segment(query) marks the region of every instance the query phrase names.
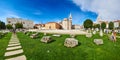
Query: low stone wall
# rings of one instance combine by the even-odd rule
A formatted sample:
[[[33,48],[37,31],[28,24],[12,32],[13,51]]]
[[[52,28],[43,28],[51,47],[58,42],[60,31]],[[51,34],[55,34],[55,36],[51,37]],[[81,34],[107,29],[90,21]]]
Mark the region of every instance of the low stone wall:
[[[62,34],[79,34],[83,35],[87,34],[87,32],[80,30],[43,30],[35,29],[31,29],[27,31],[38,32],[49,33]]]

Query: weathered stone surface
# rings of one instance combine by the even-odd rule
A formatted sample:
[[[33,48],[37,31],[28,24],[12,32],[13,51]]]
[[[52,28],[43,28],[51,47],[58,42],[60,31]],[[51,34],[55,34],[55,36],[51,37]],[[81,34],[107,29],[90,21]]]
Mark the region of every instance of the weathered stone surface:
[[[13,46],[18,46],[16,45],[20,46],[20,43],[16,44],[9,44],[8,47]]]
[[[5,35],[9,32],[3,32],[4,36]]]
[[[102,29],[100,32],[100,35],[102,38],[103,34]]]
[[[5,59],[6,60],[27,60],[25,55],[20,55],[22,56],[18,56],[13,58]]]
[[[92,33],[87,33],[86,36],[87,37],[89,38],[92,37]]]
[[[72,38],[75,38],[75,35],[74,34],[70,34],[71,39]]]
[[[21,49],[19,50],[18,50],[7,52],[6,51],[5,56],[9,56],[18,54],[23,53],[23,50]]]
[[[44,35],[47,35],[45,32]]]
[[[77,40],[74,38],[66,38],[65,43],[64,41],[64,46],[69,47],[74,47],[78,45],[78,40]]]
[[[39,33],[34,33],[36,34],[33,34],[29,37],[33,38],[37,38]]]
[[[93,31],[93,34],[96,34],[96,31]]]
[[[94,43],[98,45],[99,45],[103,44],[103,40],[101,39],[94,39]]]
[[[41,42],[48,43],[52,41],[51,36],[43,36],[41,40]]]
[[[16,46],[14,47],[9,47],[5,50],[11,50],[23,48],[20,46]]]
[[[99,29],[98,28],[95,29],[98,33]]]
[[[62,35],[56,34],[55,34],[52,36],[59,37]]]
[[[8,47],[6,49],[5,56],[4,54],[5,60],[27,60],[25,55],[21,55],[21,54],[25,53],[24,52],[21,45],[20,44],[20,43],[16,35],[14,34],[13,34],[9,43]],[[16,44],[12,44],[10,43],[15,43],[16,41]],[[11,58],[6,58],[6,57],[10,57]],[[16,57],[12,57],[13,56],[14,56]],[[11,50],[11,51],[10,52],[10,50]],[[16,56],[16,55],[17,55],[18,56]],[[20,55],[19,55],[19,54],[20,54]]]

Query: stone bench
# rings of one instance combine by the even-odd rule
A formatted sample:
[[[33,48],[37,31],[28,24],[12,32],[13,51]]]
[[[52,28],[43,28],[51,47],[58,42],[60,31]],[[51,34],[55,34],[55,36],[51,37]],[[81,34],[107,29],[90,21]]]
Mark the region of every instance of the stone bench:
[[[101,39],[94,39],[94,43],[97,45],[99,45],[103,44],[103,40]]]
[[[69,47],[74,47],[78,45],[78,40],[77,40],[74,38],[66,38],[64,44],[64,46]]]
[[[48,43],[52,41],[51,36],[43,36],[41,40],[41,42]]]

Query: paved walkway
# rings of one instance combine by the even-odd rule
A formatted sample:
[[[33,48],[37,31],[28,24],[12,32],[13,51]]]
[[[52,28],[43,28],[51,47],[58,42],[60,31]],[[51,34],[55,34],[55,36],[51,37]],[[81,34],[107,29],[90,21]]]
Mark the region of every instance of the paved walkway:
[[[4,56],[5,56],[5,60],[26,60],[26,58],[23,52],[24,52],[17,37],[16,34],[12,34],[12,36],[7,48],[5,49],[7,50]]]

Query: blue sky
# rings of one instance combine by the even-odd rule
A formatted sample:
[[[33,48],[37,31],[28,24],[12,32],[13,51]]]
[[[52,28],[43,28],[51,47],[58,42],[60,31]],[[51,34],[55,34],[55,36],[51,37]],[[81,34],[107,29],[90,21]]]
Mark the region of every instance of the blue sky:
[[[68,18],[71,11],[71,13],[73,18],[72,22],[73,20],[73,24],[78,24],[82,25],[82,24],[85,19],[89,19],[88,18],[93,20],[94,21],[95,21],[98,15],[99,14],[94,13],[96,12],[89,11],[85,10],[87,11],[81,9],[81,6],[76,5],[72,0],[0,0],[0,20],[1,20],[5,22],[7,17],[13,17],[27,19],[33,20],[36,23],[41,23],[54,22],[58,22],[64,19],[64,18]]]

